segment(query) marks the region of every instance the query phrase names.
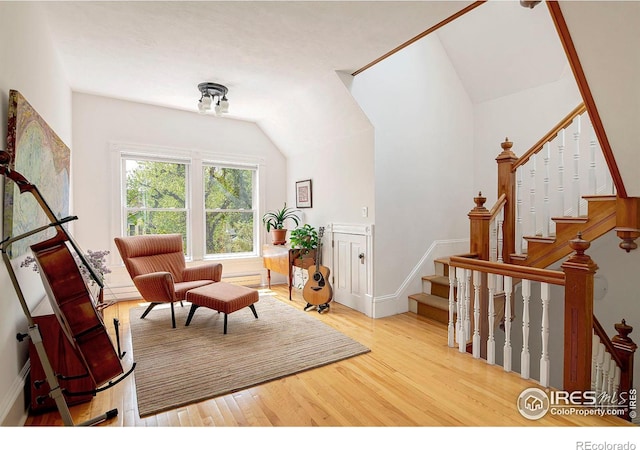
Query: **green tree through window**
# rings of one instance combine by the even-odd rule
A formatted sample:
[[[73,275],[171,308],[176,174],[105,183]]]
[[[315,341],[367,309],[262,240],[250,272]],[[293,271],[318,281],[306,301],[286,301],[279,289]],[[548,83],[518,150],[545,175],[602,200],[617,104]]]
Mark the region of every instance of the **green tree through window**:
[[[126,177],[126,210],[127,216],[126,233],[130,235],[181,233],[186,244],[187,230],[187,165],[183,163],[164,162],[138,159],[125,159]]]
[[[206,165],[203,169],[205,215],[206,229],[206,254],[226,254],[249,253],[254,251],[254,231],[255,213],[253,207],[254,200],[253,196],[255,180],[255,169],[225,167]]]
[[[198,245],[195,254],[218,257],[256,255],[256,212],[257,167],[219,164],[195,159],[191,161],[167,158],[147,157],[123,153],[122,157],[125,180],[124,211],[125,235],[182,233],[186,255],[191,244]],[[193,207],[203,209],[194,212]]]

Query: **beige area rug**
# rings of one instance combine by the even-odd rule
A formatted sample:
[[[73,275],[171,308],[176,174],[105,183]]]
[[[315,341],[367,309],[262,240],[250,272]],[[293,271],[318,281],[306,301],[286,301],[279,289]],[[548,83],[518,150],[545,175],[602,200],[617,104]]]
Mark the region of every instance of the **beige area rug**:
[[[190,304],[181,307],[176,303],[176,328],[172,329],[169,309],[154,308],[144,320],[139,318],[145,308],[133,308],[130,313],[133,356],[136,366],[134,373],[139,413],[143,417],[229,393],[368,352],[369,349],[314,317],[318,312],[305,313],[268,295],[261,295],[255,306],[259,319],[255,318],[247,307],[228,316],[228,335],[223,334],[224,315],[204,307],[198,308],[189,327],[184,327]]]

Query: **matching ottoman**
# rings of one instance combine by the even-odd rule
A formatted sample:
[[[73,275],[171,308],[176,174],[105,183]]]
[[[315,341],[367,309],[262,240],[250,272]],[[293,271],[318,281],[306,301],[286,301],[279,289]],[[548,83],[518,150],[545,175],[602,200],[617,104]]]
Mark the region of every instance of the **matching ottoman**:
[[[222,282],[217,282],[187,291],[186,296],[186,300],[192,304],[185,326],[189,325],[195,312],[198,307],[203,306],[224,313],[224,334],[227,334],[227,316],[233,312],[248,306],[252,311],[256,319],[259,318],[253,304],[259,300],[259,295],[257,290],[238,285]]]

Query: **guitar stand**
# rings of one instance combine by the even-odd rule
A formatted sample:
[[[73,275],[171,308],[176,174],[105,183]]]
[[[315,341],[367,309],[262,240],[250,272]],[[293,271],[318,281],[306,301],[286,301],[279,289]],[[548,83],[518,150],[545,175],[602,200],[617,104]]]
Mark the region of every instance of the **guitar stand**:
[[[9,275],[28,323],[28,335],[32,342],[36,350],[50,388],[49,395],[54,401],[65,426],[92,426],[113,418],[118,415],[117,409],[113,409],[79,424],[74,424],[70,411],[63,394],[63,391],[58,382],[58,378],[54,372],[44,346],[38,325],[34,321],[25,298],[14,271],[10,260],[7,254],[7,248],[14,242],[50,228],[51,227],[60,227],[61,224],[76,219],[75,215],[44,226],[13,238],[8,237],[0,241],[0,250]],[[110,382],[104,389],[111,387],[133,372],[136,363],[133,363],[132,368],[114,383]],[[21,342],[26,335],[18,333],[17,338]]]
[[[304,307],[304,311],[306,312],[311,311],[316,309],[319,314],[323,314],[330,311],[330,307],[329,302],[318,305],[316,305],[309,303]]]

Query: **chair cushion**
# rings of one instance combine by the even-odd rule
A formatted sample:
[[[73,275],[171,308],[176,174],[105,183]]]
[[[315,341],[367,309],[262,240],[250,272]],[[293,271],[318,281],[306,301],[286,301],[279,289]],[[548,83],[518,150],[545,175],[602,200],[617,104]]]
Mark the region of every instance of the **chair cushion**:
[[[186,298],[187,291],[200,287],[214,283],[214,281],[210,280],[196,280],[198,281],[193,281],[174,283],[174,288],[176,296],[176,300],[180,301],[181,300],[185,300]]]
[[[259,300],[259,295],[257,290],[243,286],[222,282],[218,282],[191,290],[187,293],[186,300],[194,304],[201,306],[205,306],[224,313],[229,314],[252,304]]]

